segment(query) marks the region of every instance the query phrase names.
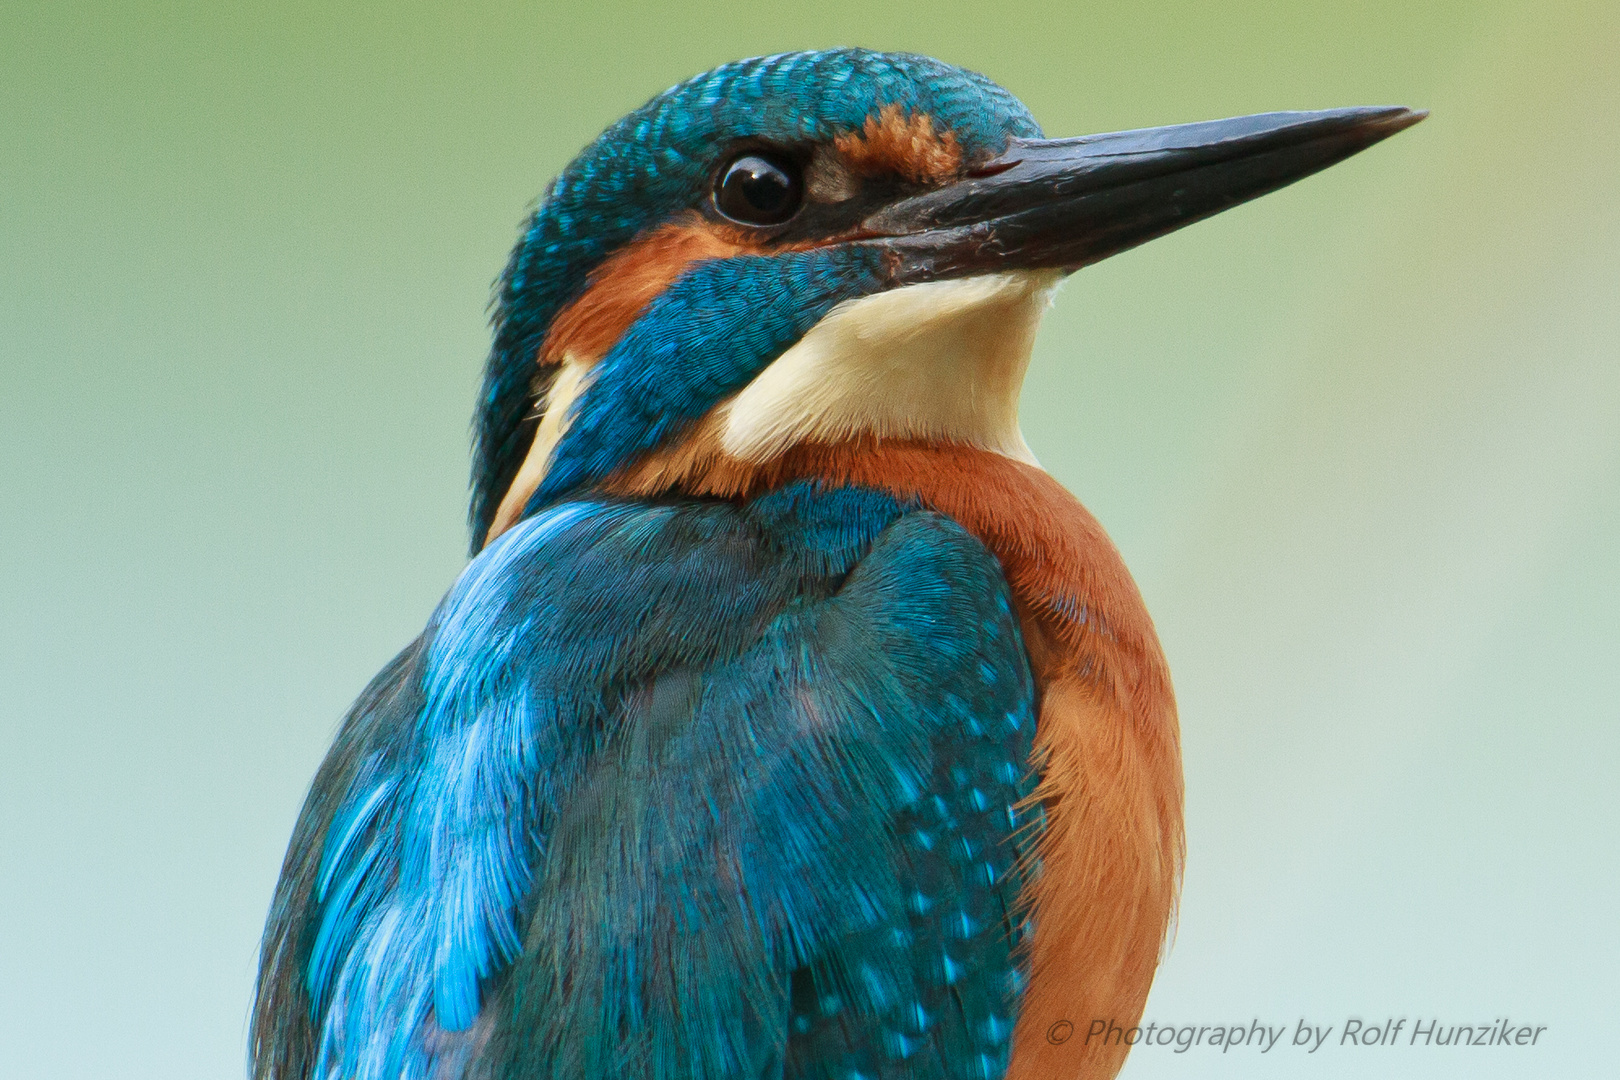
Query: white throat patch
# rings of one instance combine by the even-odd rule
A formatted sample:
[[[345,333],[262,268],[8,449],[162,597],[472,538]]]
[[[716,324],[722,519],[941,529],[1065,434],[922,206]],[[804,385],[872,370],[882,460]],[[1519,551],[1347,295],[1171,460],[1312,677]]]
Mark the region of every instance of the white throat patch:
[[[840,304],[723,407],[722,447],[727,453],[751,462],[765,462],[801,441],[838,442],[864,434],[893,438],[949,440],[1035,463],[1018,425],[1018,399],[1039,321],[1062,274],[1056,271],[1019,271],[907,286]]]
[[[839,304],[740,392],[712,413],[724,453],[759,464],[802,442],[840,442],[860,435],[945,441],[978,447],[1036,465],[1018,425],[1018,400],[1038,324],[1062,275],[1056,271],[1019,271],[909,286]],[[569,355],[553,379],[531,447],[499,507],[485,542],[511,527],[542,480],[567,426],[573,404],[589,389],[594,364]]]

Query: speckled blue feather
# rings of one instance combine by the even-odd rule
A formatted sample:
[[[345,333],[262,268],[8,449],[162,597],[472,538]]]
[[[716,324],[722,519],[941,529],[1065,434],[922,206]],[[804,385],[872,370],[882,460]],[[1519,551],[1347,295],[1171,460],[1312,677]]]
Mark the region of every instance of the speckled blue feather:
[[[531,513],[569,492],[606,478],[618,467],[683,431],[720,401],[742,388],[840,302],[881,288],[874,249],[835,247],[774,257],[745,257],[697,264],[656,299],[594,369],[592,390],[581,399],[544,479],[525,510]]]
[[[314,1077],[371,1080],[483,1074],[517,1080],[590,1077],[998,1077],[1004,1071],[1019,991],[1019,803],[1028,795],[1033,686],[1004,583],[993,557],[952,522],[857,488],[823,491],[802,483],[746,504],[561,502],[512,529],[467,567],[407,660],[391,668],[393,710],[365,712],[365,734],[340,740],[345,790],[312,792],[315,846],[305,900],[282,911],[310,944],[299,966],[318,1046]]]
[[[997,1079],[1004,1072],[1022,983],[1019,850],[1041,823],[1021,817],[1034,722],[1029,664],[997,561],[955,523],[870,491],[797,485],[745,502],[607,500],[591,493],[602,477],[675,436],[766,367],[836,304],[883,286],[868,253],[836,247],[699,263],[650,304],[597,366],[524,519],[476,555],[423,632],[361,695],[318,774],[294,833],[266,932],[254,1036],[258,1080],[706,1080]],[[539,396],[535,355],[552,320],[610,253],[704,200],[712,173],[739,139],[815,143],[854,129],[889,104],[929,115],[974,160],[1039,131],[1021,104],[986,79],[924,57],[834,49],[737,62],[685,82],[613,126],[560,175],[529,221],[497,289],[494,342],[477,412],[472,514],[475,553],[528,445]]]

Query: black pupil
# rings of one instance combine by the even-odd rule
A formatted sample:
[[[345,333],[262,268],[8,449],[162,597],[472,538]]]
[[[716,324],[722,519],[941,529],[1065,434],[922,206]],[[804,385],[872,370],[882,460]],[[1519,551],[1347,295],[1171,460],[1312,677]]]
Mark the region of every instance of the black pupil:
[[[802,184],[796,165],[759,154],[749,154],[738,158],[728,166],[723,175],[716,196],[717,208],[728,217],[748,224],[774,224],[785,220],[797,210],[802,197]]]

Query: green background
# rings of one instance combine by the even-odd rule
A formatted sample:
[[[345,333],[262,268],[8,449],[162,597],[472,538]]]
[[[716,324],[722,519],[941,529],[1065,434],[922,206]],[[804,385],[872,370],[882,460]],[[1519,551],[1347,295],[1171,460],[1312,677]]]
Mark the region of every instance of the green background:
[[[1078,274],[1042,329],[1024,403],[1033,449],[1107,524],[1137,575],[1172,658],[1184,720],[1190,854],[1179,930],[1147,1010],[1160,1023],[1332,1023],[1393,1015],[1475,1023],[1505,1015],[1550,1028],[1535,1050],[1387,1048],[1210,1052],[1137,1051],[1126,1076],[1595,1076],[1620,1053],[1615,789],[1620,691],[1620,5],[1611,0],[1527,3],[701,4],[53,4],[11,2],[0,11],[0,1076],[23,1078],[237,1077],[258,933],[297,805],[342,711],[372,673],[417,630],[462,563],[467,421],[486,340],[485,300],[527,204],[581,144],[654,92],[717,61],[781,49],[849,43],[926,52],[987,72],[1024,98],[1050,134],[1074,134],[1278,109],[1394,102],[1433,109],[1427,123],[1300,185]]]

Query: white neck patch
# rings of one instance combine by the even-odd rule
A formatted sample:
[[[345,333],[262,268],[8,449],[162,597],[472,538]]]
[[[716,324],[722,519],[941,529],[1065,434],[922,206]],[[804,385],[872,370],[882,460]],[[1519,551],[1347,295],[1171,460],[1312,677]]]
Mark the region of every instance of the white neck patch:
[[[841,442],[860,435],[945,441],[975,446],[1034,464],[1018,424],[1018,400],[1039,321],[1062,274],[1056,271],[1018,271],[907,286],[839,304],[722,408],[722,448],[731,455],[759,464],[802,442]]]
[[[715,409],[724,453],[759,464],[802,442],[838,442],[861,436],[947,441],[981,448],[1036,465],[1018,425],[1018,400],[1038,324],[1062,275],[1056,271],[1019,271],[908,286],[839,304],[729,402]],[[589,386],[594,365],[569,355],[553,379],[532,445],[497,511],[487,540],[511,527],[544,476],[568,424],[570,409]]]
[[[486,537],[486,543],[517,522],[525,505],[544,477],[553,454],[571,419],[570,410],[589,384],[591,365],[580,361],[570,354],[554,376],[547,393],[545,410],[537,427],[529,450],[499,506]]]

